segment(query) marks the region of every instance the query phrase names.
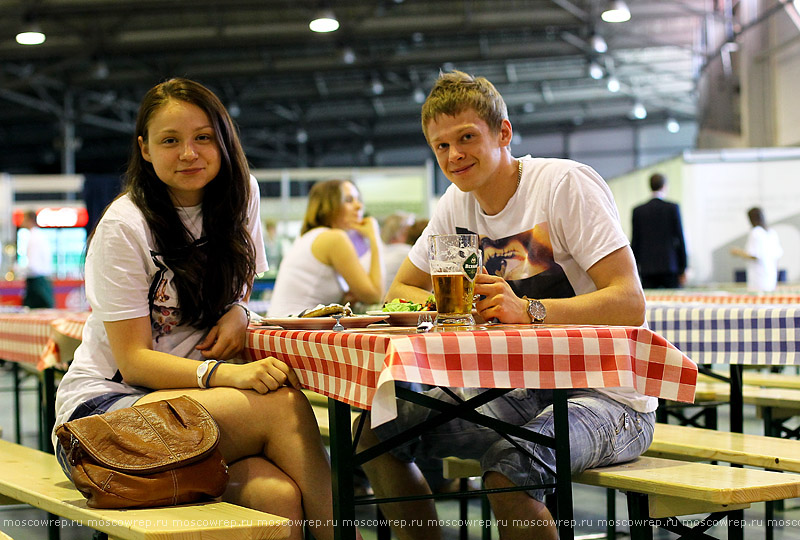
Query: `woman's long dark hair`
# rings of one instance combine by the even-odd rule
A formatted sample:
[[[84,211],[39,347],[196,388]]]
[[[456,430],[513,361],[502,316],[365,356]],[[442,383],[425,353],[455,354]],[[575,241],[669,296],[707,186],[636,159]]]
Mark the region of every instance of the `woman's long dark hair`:
[[[227,306],[239,299],[245,289],[250,287],[255,274],[255,249],[247,227],[250,180],[249,169],[234,123],[223,105],[213,92],[196,82],[187,79],[175,78],[156,85],[144,97],[139,110],[126,177],[126,192],[143,214],[154,236],[157,252],[173,271],[180,309],[180,323],[202,328],[213,326]],[[206,113],[213,127],[221,158],[220,173],[205,186],[202,204],[203,224],[203,240],[196,243],[181,220],[164,183],[157,176],[152,165],[142,157],[137,137],[147,140],[149,123],[155,113],[173,99],[196,105]]]

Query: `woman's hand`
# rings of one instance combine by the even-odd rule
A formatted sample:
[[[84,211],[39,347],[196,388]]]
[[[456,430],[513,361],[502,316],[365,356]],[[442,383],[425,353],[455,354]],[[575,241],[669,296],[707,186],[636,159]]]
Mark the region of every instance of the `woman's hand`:
[[[495,318],[502,323],[531,323],[527,310],[527,302],[516,295],[506,281],[501,277],[486,273],[484,269],[481,273],[477,274],[475,280],[475,295],[480,298],[476,303],[476,308],[481,317],[487,321]]]
[[[242,308],[234,305],[220,318],[215,326],[211,328],[206,336],[196,347],[202,353],[205,358],[227,360],[236,357],[244,349],[248,321],[246,313]]]
[[[298,377],[292,368],[282,361],[270,356],[266,358],[245,364],[225,364],[219,367],[209,382],[209,386],[229,386],[242,389],[251,389],[261,394],[276,390],[283,386],[289,386],[297,389],[301,387]]]
[[[379,226],[377,220],[373,217],[364,217],[361,222],[357,224],[354,228],[357,231],[362,235],[370,239],[378,238],[379,234]]]

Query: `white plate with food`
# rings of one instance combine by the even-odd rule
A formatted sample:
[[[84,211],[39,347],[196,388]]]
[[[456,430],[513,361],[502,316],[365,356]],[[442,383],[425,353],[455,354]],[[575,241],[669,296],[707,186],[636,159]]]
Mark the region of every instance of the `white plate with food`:
[[[419,316],[422,314],[431,315],[431,321],[435,321],[437,315],[437,311],[397,311],[393,312],[375,311],[368,311],[367,315],[383,315],[388,316],[387,322],[388,322],[390,326],[417,326],[419,321]]]
[[[332,317],[326,316],[324,317],[264,317],[261,324],[268,325],[279,326],[288,330],[331,330],[337,321]],[[371,324],[387,320],[389,313],[378,315],[355,315],[342,317],[340,320],[341,325],[346,329],[357,328],[363,328]]]

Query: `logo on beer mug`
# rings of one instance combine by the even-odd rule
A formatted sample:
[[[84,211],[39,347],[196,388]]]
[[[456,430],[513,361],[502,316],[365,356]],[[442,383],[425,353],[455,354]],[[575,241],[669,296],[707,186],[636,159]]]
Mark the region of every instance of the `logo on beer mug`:
[[[472,253],[464,262],[462,266],[464,272],[470,280],[474,280],[475,276],[479,269],[478,257],[476,253]]]

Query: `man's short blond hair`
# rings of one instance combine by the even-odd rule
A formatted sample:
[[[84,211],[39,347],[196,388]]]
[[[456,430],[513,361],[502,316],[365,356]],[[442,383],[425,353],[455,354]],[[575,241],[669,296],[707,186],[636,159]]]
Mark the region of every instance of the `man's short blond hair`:
[[[508,118],[507,107],[501,95],[490,81],[483,77],[476,77],[460,71],[455,70],[447,73],[441,73],[422,107],[421,118],[423,132],[427,141],[428,137],[427,128],[430,121],[443,114],[454,116],[472,108],[494,133],[499,132],[503,121]]]

